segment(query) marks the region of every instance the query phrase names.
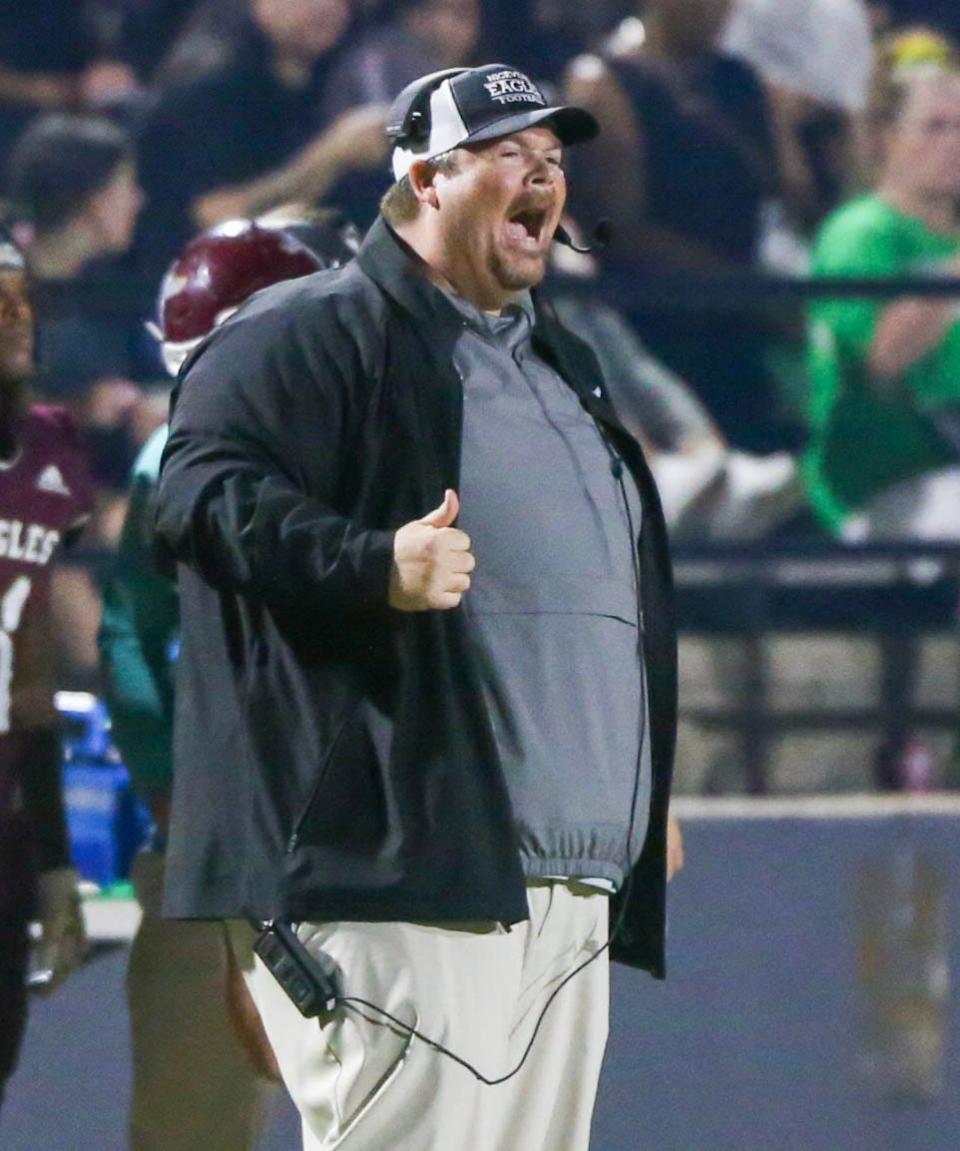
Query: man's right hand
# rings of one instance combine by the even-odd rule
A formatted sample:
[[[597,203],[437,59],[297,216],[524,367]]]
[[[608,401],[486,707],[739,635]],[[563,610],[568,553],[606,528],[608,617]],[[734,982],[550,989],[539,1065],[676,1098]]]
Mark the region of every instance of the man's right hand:
[[[452,526],[459,513],[459,498],[452,489],[446,489],[442,504],[422,518],[402,526],[396,533],[394,541],[394,558],[389,587],[389,604],[395,609],[405,611],[446,610],[459,606],[463,595],[470,587],[470,573],[476,565],[470,549],[471,539],[462,531]]]

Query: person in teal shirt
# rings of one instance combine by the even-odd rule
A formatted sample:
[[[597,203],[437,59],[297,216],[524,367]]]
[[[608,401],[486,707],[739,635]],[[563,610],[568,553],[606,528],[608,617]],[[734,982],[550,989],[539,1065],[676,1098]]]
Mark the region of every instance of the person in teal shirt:
[[[104,591],[102,621],[99,639],[105,672],[113,735],[135,780],[139,796],[148,804],[162,838],[172,783],[172,734],[175,662],[179,640],[179,609],[173,573],[163,574],[155,567],[152,544],[155,493],[167,430],[166,424],[155,431],[141,451],[133,467],[128,506],[113,574]]]
[[[919,299],[871,300],[824,299],[811,308],[809,359],[811,380],[810,443],[803,464],[812,507],[820,521],[836,534],[852,539],[861,536],[957,535],[958,517],[946,492],[959,489],[960,437],[953,433],[960,406],[960,316],[957,299],[936,297]],[[884,169],[876,191],[846,204],[825,221],[816,239],[812,270],[816,276],[883,277],[924,275],[960,277],[960,74],[940,72],[907,78],[892,113]]]

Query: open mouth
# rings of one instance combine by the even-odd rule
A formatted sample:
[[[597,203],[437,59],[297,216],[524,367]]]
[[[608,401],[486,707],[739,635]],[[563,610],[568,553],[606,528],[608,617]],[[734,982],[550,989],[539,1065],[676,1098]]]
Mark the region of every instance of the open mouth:
[[[507,230],[510,238],[516,241],[537,244],[541,242],[548,214],[545,209],[525,209],[514,213],[507,220]]]

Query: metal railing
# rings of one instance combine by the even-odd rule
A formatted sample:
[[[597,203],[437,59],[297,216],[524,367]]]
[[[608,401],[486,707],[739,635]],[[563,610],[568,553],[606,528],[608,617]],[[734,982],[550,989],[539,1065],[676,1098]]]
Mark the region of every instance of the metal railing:
[[[960,638],[957,615],[960,599],[960,544],[868,544],[844,546],[820,541],[767,546],[717,545],[678,548],[675,556],[680,626],[682,634],[733,637],[742,644],[743,679],[722,707],[680,706],[684,715],[706,726],[733,732],[738,739],[748,791],[758,795],[768,791],[768,762],[772,740],[787,731],[844,731],[874,729],[893,755],[918,728],[960,732],[960,700],[951,706],[918,705],[910,689],[916,672],[917,643],[925,636],[937,634]],[[880,653],[879,692],[874,706],[771,706],[772,676],[767,641],[772,636],[807,632],[874,639]]]

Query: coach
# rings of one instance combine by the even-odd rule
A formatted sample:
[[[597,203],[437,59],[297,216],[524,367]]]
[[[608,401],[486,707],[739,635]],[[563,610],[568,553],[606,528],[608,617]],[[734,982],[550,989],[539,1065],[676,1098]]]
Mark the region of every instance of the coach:
[[[305,1021],[249,948],[250,933],[241,921],[231,929],[282,1072],[303,1119],[305,1148],[408,1151],[584,1151],[607,1030],[608,954],[663,976],[666,823],[675,727],[676,667],[669,562],[660,505],[641,452],[611,411],[592,350],[558,324],[530,292],[541,280],[566,199],[562,147],[593,136],[597,126],[582,109],[551,107],[528,77],[502,64],[425,76],[398,96],[389,121],[395,181],[356,260],[346,267],[266,290],[216,331],[189,364],[176,392],[159,493],[159,536],[179,561],[183,637],[175,739],[176,773],[165,910],[176,917],[290,919],[307,948],[336,970],[342,996],[333,1012]]]

